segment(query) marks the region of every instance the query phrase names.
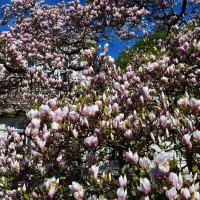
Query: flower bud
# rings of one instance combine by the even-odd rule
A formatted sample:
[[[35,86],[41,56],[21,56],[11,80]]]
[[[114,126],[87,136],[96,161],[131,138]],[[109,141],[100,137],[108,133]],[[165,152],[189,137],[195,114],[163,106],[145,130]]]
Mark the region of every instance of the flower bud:
[[[182,188],[181,191],[181,199],[184,200],[188,200],[190,197],[190,193],[188,189],[189,188]]]
[[[148,195],[149,194],[151,190],[151,186],[150,181],[146,178],[140,178],[140,186],[137,187],[137,189],[146,195]]]
[[[124,177],[120,176],[119,179],[119,184],[121,188],[122,188],[126,187],[127,183],[127,179],[125,174]]]
[[[138,155],[137,152],[133,154],[133,152],[129,149],[128,153],[127,151],[126,154],[126,160],[131,163],[134,164],[136,164],[137,163],[139,158],[138,159]]]

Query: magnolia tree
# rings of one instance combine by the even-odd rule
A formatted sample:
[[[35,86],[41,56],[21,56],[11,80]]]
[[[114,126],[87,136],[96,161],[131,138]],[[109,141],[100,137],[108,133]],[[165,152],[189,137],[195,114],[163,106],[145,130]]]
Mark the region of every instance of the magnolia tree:
[[[22,81],[15,86],[15,90],[23,89],[16,94],[34,99],[27,104],[31,108],[27,114],[29,122],[24,135],[20,135],[14,128],[8,127],[6,134],[1,138],[0,175],[0,195],[2,199],[62,199],[95,200],[116,199],[120,200],[133,199],[170,199],[194,200],[200,199],[199,190],[199,170],[200,156],[199,152],[200,138],[200,93],[199,89],[200,77],[200,40],[199,19],[196,17],[184,26],[180,27],[171,25],[167,38],[159,41],[155,53],[135,52],[131,64],[123,70],[115,64],[114,59],[107,54],[108,46],[106,44],[98,55],[96,48],[84,46],[88,39],[87,35],[99,38],[108,36],[107,28],[115,30],[118,35],[125,25],[140,29],[140,21],[148,16],[156,20],[155,13],[149,13],[155,8],[168,8],[163,1],[152,2],[106,1],[99,2],[93,1],[82,6],[77,2],[71,2],[69,8],[65,8],[64,4],[52,7],[31,1],[27,5],[21,1],[13,1],[12,7],[4,7],[5,16],[4,23],[13,15],[17,16],[15,26],[10,30],[1,34],[1,44],[5,45],[1,55],[6,77],[10,72],[16,76],[20,76]],[[56,77],[55,69],[62,70],[67,73],[71,69],[69,57],[73,50],[77,58],[82,58],[82,74],[86,77],[80,82],[63,80],[69,75]],[[27,69],[24,64],[24,60],[30,60],[34,63],[40,61],[44,67]],[[85,41],[82,37],[80,47],[77,42],[83,29],[87,29],[84,36]],[[22,84],[29,84],[30,92]],[[157,17],[157,22],[162,23],[161,18]],[[129,37],[131,32],[126,32],[125,36]],[[181,11],[180,19],[185,11]],[[2,79],[6,85],[8,80]],[[46,90],[51,87],[56,90]],[[43,28],[43,21],[47,23]],[[59,15],[58,10],[63,10]],[[47,70],[53,73],[48,74]],[[24,36],[28,32],[29,36]]]

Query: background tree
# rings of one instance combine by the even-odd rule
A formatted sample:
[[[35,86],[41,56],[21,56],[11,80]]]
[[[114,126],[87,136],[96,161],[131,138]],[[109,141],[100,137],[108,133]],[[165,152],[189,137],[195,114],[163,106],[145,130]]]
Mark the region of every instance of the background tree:
[[[159,44],[161,41],[166,39],[167,35],[167,30],[164,29],[164,30],[157,31],[136,41],[134,45],[130,48],[127,47],[125,50],[121,51],[120,55],[116,58],[116,64],[122,68],[127,68],[125,67],[133,63],[136,64],[134,55],[137,54],[141,54],[142,57],[142,54],[155,54],[159,53],[160,50],[161,52],[161,47]]]
[[[81,50],[86,49],[91,45],[91,41],[97,42],[114,37],[119,37],[124,40],[133,38],[138,35],[141,35],[145,27],[149,27],[149,23],[154,28],[161,26],[169,31],[171,26],[175,24],[181,23],[198,13],[198,1],[136,1],[110,1],[105,0],[101,1],[87,1],[84,6],[78,1],[70,2],[67,6],[63,3],[54,6],[50,6],[39,1],[32,0],[26,1],[16,0],[2,7],[3,18],[1,20],[1,24],[5,26],[9,21],[14,20],[13,27],[7,32],[1,33],[1,57],[0,61],[2,65],[1,88],[1,97],[4,107],[8,107],[12,105],[17,108],[29,106],[40,93],[45,93],[46,85],[51,84],[51,87],[56,91],[56,95],[60,91],[65,91],[72,86],[70,75],[72,70],[81,71],[83,67],[74,67],[72,60],[80,60]],[[38,72],[33,75],[39,74],[39,77],[33,78],[28,67],[38,63],[44,68],[44,73]],[[32,98],[26,95],[22,94],[23,88],[31,93]],[[16,105],[16,99],[22,103]],[[62,71],[61,76],[57,72],[58,70]],[[44,79],[46,83],[39,83]],[[50,83],[47,84],[50,77]],[[97,70],[100,67],[96,66]]]

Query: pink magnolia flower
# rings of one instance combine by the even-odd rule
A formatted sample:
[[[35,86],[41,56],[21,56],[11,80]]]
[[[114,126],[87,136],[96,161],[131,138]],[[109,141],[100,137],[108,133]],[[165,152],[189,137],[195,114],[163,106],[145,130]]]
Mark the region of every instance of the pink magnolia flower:
[[[68,116],[69,116],[69,120],[70,120],[72,124],[73,122],[73,124],[77,122],[79,118],[79,114],[74,111],[71,111]]]
[[[27,126],[25,132],[26,136],[30,136],[31,132],[31,128]]]
[[[69,185],[69,187],[72,191],[74,194],[75,199],[79,200],[83,200],[84,196],[84,191],[82,187],[79,183],[75,182],[72,182],[72,185]]]
[[[27,114],[28,119],[30,119],[30,120],[38,117],[39,113],[38,110],[31,109]]]
[[[168,158],[167,154],[163,151],[162,151],[158,153],[156,151],[154,154],[154,162],[156,166],[157,167],[152,168],[152,175],[154,175],[157,179],[161,179],[168,174],[170,167],[168,161],[167,163]]]
[[[93,106],[89,106],[88,109],[88,113],[91,115],[95,115],[95,113],[99,111],[99,109],[98,105],[91,105]]]
[[[55,110],[57,106],[57,99],[55,97],[54,99],[50,99],[48,102],[51,108],[51,109]]]
[[[25,192],[26,192],[26,186],[27,185],[23,184],[22,191]]]
[[[119,179],[119,184],[121,188],[122,188],[126,187],[127,183],[127,178],[125,174],[124,177],[120,176]]]
[[[159,164],[158,166],[159,174],[162,175],[163,175],[169,172],[170,167],[168,162],[167,162],[163,164]]]
[[[3,198],[4,196],[4,192],[0,191],[0,198]]]
[[[119,13],[117,12],[113,14],[114,17],[118,19],[120,19],[122,15]]]
[[[89,123],[87,118],[85,117],[80,117],[80,121],[81,125],[85,125],[85,126],[89,127]]]
[[[149,118],[150,122],[153,122],[156,118],[155,114],[152,112],[150,113],[149,114]]]
[[[171,172],[169,175],[169,180],[173,185],[175,188],[180,189],[181,188],[183,184],[183,180],[181,175],[180,172],[178,177],[175,173]]]
[[[114,58],[113,59],[110,55],[109,57],[108,55],[107,60],[109,64],[114,64],[115,61]]]
[[[193,132],[193,138],[194,138],[196,142],[200,143],[200,131],[198,130],[197,130]]]
[[[60,129],[60,125],[56,122],[54,122],[51,124],[51,128],[55,130],[56,130]]]
[[[81,111],[81,113],[83,116],[87,116],[88,114],[88,107],[85,105],[84,105]]]
[[[169,200],[176,200],[177,195],[177,191],[175,187],[172,187],[170,190],[166,191],[166,196],[167,196]]]
[[[194,193],[195,191],[199,190],[199,183],[198,185],[193,183],[189,188],[190,193]]]
[[[184,44],[184,43],[189,41],[190,39],[187,35],[183,35],[179,38],[179,42],[181,45]]]
[[[47,125],[45,123],[42,130],[42,131],[44,135],[47,131],[48,133]]]
[[[155,152],[154,155],[154,162],[159,164],[163,164],[167,162],[168,158],[167,154],[165,153],[167,152],[162,151],[161,152],[157,153],[159,152]]]
[[[150,98],[149,91],[150,93],[148,86],[146,86],[142,88],[142,91],[144,99],[149,99]]]
[[[137,163],[139,158],[137,152],[133,154],[133,153],[129,148],[129,151],[125,153],[127,154],[125,156],[127,161],[133,164],[136,164]]]
[[[31,137],[34,139],[36,139],[38,136],[39,132],[39,128],[35,129],[37,128],[33,129],[32,129],[31,133]]]
[[[127,139],[131,140],[133,136],[132,131],[133,130],[129,129],[125,131],[127,132],[124,133],[124,135]]]
[[[166,116],[162,115],[159,120],[159,121],[161,128],[166,128],[167,119]]]
[[[169,78],[168,80],[168,78],[163,76],[161,79],[161,81],[164,85],[164,83],[168,83]]]
[[[123,120],[124,116],[121,112],[120,114],[113,119],[112,124],[114,128],[117,128],[122,120]]]
[[[200,198],[200,193],[197,191],[195,191],[191,200],[199,200]]]
[[[192,148],[192,144],[190,140],[191,136],[189,134],[185,134],[182,138],[182,141],[184,145],[186,145],[190,150]]]
[[[63,118],[63,114],[61,108],[57,108],[59,109],[55,110],[52,117],[53,121],[54,121],[58,123],[60,123],[61,122]]]
[[[193,110],[197,111],[199,109],[200,105],[200,100],[193,98],[191,98],[190,101],[190,105]]]
[[[31,120],[32,127],[33,129],[37,129],[41,126],[40,125],[41,120],[39,119],[35,118]]]
[[[46,117],[50,112],[51,111],[49,106],[47,105],[41,105],[39,109],[39,110],[41,117]]]
[[[99,108],[102,107],[102,102],[103,101],[99,100],[95,102],[95,105],[98,105]]]
[[[140,157],[139,162],[140,166],[144,168],[144,169],[148,169],[150,167],[151,161],[150,162],[149,158],[145,157],[141,158]]]
[[[48,143],[50,140],[51,135],[49,131],[46,131],[43,135],[44,140]]]
[[[63,118],[67,119],[66,118],[69,112],[69,110],[68,106],[66,106],[62,109],[63,111]]]
[[[112,110],[118,111],[119,109],[119,105],[116,103],[114,103],[112,107]]]
[[[44,141],[38,138],[37,141],[37,143],[40,149],[43,150],[46,144],[46,140]]]
[[[140,186],[137,187],[138,190],[142,192],[146,195],[148,195],[149,194],[151,190],[151,186],[150,181],[146,178],[140,178]]]
[[[122,188],[118,188],[117,192],[118,200],[126,200],[127,196],[127,190]]]
[[[141,95],[139,98],[140,101],[143,105],[144,103],[144,97]]]
[[[98,143],[98,138],[95,136],[90,136],[86,138],[85,137],[84,144],[87,148],[93,148],[97,147]]]
[[[190,196],[190,192],[188,188],[182,188],[181,191],[181,199],[184,200],[188,200],[189,199],[191,195]]]
[[[98,174],[99,170],[99,167],[95,165],[91,166],[90,170],[88,171],[90,171],[93,178],[96,179],[97,179]]]
[[[180,55],[185,55],[186,51],[186,49],[182,46],[178,48],[179,50]]]
[[[77,140],[78,136],[78,132],[75,128],[74,130],[73,128],[72,133],[75,139],[76,138]]]
[[[189,105],[189,99],[187,98],[182,98],[184,99],[179,99],[177,103],[178,105],[185,106]]]
[[[20,168],[20,165],[18,161],[13,161],[15,162],[11,161],[10,166],[11,164],[11,169],[14,171],[19,172]]]
[[[151,131],[150,135],[151,139],[153,142],[154,143],[156,143],[156,141],[153,133]]]
[[[54,184],[53,183],[50,187],[49,191],[48,192],[48,196],[50,199],[54,199],[53,198],[57,189],[57,186]]]
[[[74,193],[75,192],[79,192],[80,191],[82,187],[79,183],[75,182],[72,182],[72,185],[69,185],[69,187],[72,191]]]
[[[59,162],[62,161],[63,155],[61,153],[57,158],[56,160]]]
[[[48,180],[44,183],[45,188],[48,190],[48,196],[50,199],[54,199],[53,198],[57,189],[57,184],[59,183],[59,179],[56,180],[54,177],[50,179],[46,179]]]
[[[90,49],[86,49],[82,51],[82,54],[86,57],[91,58],[92,56],[92,51]]]
[[[82,188],[79,192],[75,192],[74,195],[75,199],[79,200],[83,200],[84,198],[84,190]]]

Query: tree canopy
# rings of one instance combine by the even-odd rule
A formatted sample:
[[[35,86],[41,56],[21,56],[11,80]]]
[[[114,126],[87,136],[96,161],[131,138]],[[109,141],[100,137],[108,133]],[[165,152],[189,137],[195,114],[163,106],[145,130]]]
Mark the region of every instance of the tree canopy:
[[[200,199],[199,189],[200,173],[200,156],[199,151],[200,135],[200,32],[198,10],[200,1],[161,1],[98,0],[86,1],[85,5],[81,5],[79,1],[73,1],[66,5],[62,3],[52,6],[32,0],[27,1],[15,0],[3,7],[3,15],[2,24],[8,23],[12,19],[14,23],[10,30],[0,33],[0,60],[2,69],[0,91],[1,109],[14,106],[18,109],[27,109],[26,117],[29,122],[23,135],[19,134],[13,127],[8,127],[5,133],[0,139],[0,199],[60,199],[97,200],[116,199],[121,200],[132,199],[149,200],[167,199],[196,200]],[[108,53],[109,47],[106,43],[103,48],[98,47],[98,42],[115,36],[123,40],[139,36],[146,31],[154,31],[150,35],[139,40],[131,50],[116,62]],[[75,71],[75,78],[71,75]]]

